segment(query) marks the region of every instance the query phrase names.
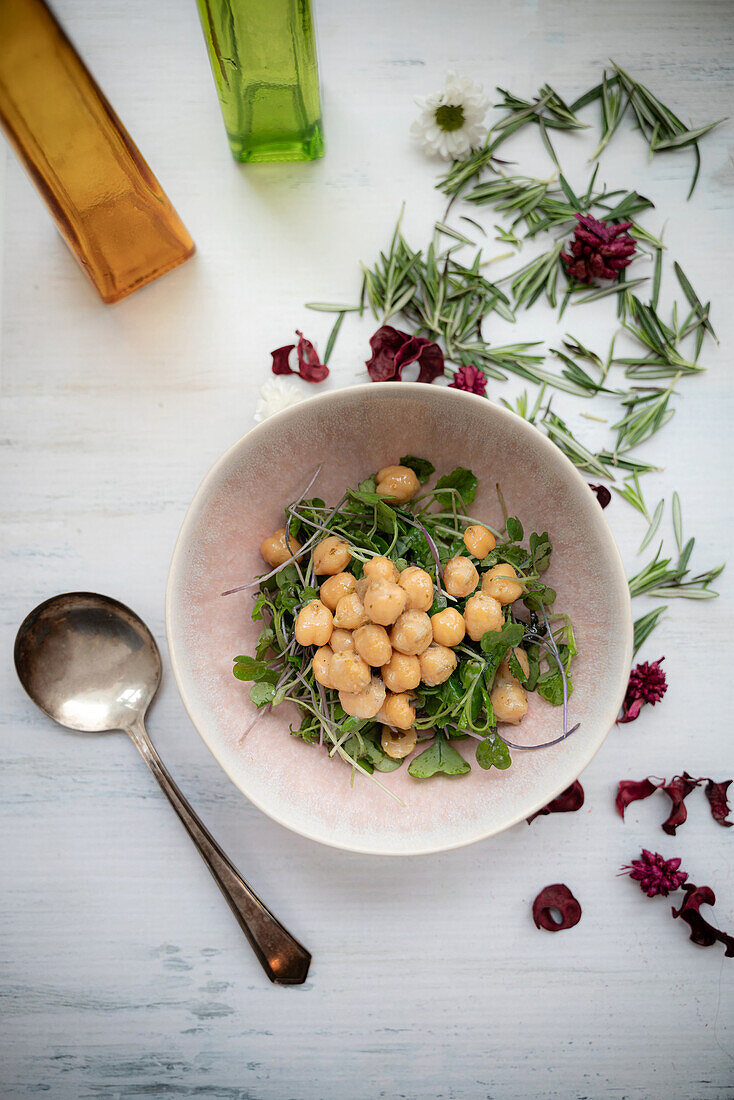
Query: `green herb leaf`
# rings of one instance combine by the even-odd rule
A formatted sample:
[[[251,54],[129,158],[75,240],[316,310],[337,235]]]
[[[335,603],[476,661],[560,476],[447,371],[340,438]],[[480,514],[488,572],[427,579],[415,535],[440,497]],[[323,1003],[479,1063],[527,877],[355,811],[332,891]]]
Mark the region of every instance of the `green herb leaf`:
[[[466,506],[470,505],[474,499],[478,483],[477,479],[471,470],[458,466],[454,471],[441,477],[436,484],[435,496],[438,502],[446,508],[451,508],[453,498],[451,493],[445,492],[439,490],[451,489],[456,490]]]
[[[410,455],[400,457],[400,465],[405,466],[413,470],[416,474],[420,483],[425,484],[435,471],[435,466],[428,460]]]
[[[438,736],[431,746],[412,760],[408,770],[410,775],[417,778],[428,778],[438,773],[446,774],[450,776],[466,774],[471,770],[469,765],[457,750],[442,737]]]
[[[524,536],[524,531],[521,522],[515,517],[509,517],[506,522],[506,529],[508,537],[511,542],[521,542]]]
[[[274,701],[276,690],[274,684],[269,682],[259,682],[254,684],[250,690],[250,697],[253,703],[260,708]]]
[[[512,764],[509,748],[499,735],[493,734],[479,742],[476,751],[476,760],[480,767],[486,770],[495,767],[501,770],[506,770]]]

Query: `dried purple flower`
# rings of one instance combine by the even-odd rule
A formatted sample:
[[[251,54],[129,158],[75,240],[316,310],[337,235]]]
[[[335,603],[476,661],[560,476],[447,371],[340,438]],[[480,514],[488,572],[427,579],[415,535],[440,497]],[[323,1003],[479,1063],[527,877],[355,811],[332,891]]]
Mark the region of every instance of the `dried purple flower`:
[[[460,367],[455,373],[452,381],[449,385],[449,388],[455,388],[482,396],[486,396],[487,378],[482,371],[472,364],[468,364]]]
[[[632,802],[648,798],[664,784],[664,779],[654,784],[649,777],[639,781],[625,780],[619,781],[616,799],[616,810],[624,820],[626,807]]]
[[[725,957],[734,957],[734,937],[720,931],[714,927],[701,915],[699,910],[701,904],[714,905],[716,899],[713,891],[709,886],[698,887],[693,884],[688,884],[683,887],[685,898],[679,909],[671,908],[673,917],[683,919],[691,929],[690,940],[701,946],[711,946],[717,942],[721,942],[725,947]]]
[[[589,488],[596,494],[599,503],[602,509],[605,509],[611,501],[611,492],[604,484],[589,484]]]
[[[553,884],[546,887],[538,894],[533,903],[532,909],[533,917],[536,927],[555,932],[573,927],[580,921],[582,912],[580,904],[565,884]],[[552,912],[555,908],[561,914],[561,923],[555,920]]]
[[[727,791],[733,780],[715,782],[710,778],[706,780],[705,794],[709,802],[712,815],[719,824],[725,827],[731,827],[734,823],[726,820],[730,810],[727,797]]]
[[[665,658],[663,657],[652,663],[644,662],[632,669],[623,705],[622,715],[618,719],[618,723],[629,723],[638,717],[643,705],[648,704],[653,705],[661,700],[667,690],[667,684],[665,674],[660,666]]]
[[[372,355],[366,366],[372,381],[401,381],[402,368],[416,361],[420,368],[417,381],[427,383],[444,374],[444,357],[439,345],[423,337],[414,336],[396,329],[388,325],[384,325],[374,333],[370,340]]]
[[[567,275],[583,283],[589,284],[595,279],[616,279],[622,269],[630,264],[635,253],[635,240],[626,232],[632,225],[631,221],[612,224],[597,220],[590,215],[574,214],[578,222],[573,238],[569,245],[570,253],[560,253]]]
[[[556,813],[574,812],[580,809],[584,803],[584,791],[580,782],[576,780],[558,796],[541,809],[530,816],[527,820],[528,825],[538,816]]]
[[[685,770],[682,775],[673,777],[670,783],[662,785],[661,789],[671,798],[672,806],[669,816],[662,825],[663,830],[669,835],[675,836],[677,827],[685,822],[687,818],[687,812],[684,802],[685,798],[701,783],[702,779],[694,779]]]
[[[303,334],[300,330],[295,330],[299,338],[297,345],[293,344],[276,349],[272,353],[272,372],[277,375],[298,374],[305,380],[314,383],[322,382],[329,375],[329,368],[321,362],[314,346]],[[297,346],[298,371],[293,370],[290,366],[289,361],[290,354]]]
[[[688,877],[687,873],[679,871],[681,860],[678,858],[667,860],[660,854],[643,849],[640,858],[625,866],[620,869],[620,874],[629,874],[630,878],[639,881],[641,890],[650,898],[660,894],[665,897],[672,891],[679,889]]]

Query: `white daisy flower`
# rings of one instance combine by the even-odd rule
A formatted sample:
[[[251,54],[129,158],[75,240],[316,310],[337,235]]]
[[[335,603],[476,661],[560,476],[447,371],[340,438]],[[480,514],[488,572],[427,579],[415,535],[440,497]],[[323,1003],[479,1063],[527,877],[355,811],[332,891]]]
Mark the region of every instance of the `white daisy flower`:
[[[489,105],[488,98],[483,94],[482,86],[466,78],[460,78],[451,72],[447,74],[444,91],[414,100],[421,109],[420,117],[412,124],[411,131],[412,136],[422,142],[429,155],[439,156],[446,160],[463,160],[483,142],[486,132],[483,120]]]
[[[275,414],[296,404],[303,400],[304,396],[294,384],[280,377],[275,377],[264,384],[260,391],[261,396],[256,407],[254,418],[256,422],[260,422]]]

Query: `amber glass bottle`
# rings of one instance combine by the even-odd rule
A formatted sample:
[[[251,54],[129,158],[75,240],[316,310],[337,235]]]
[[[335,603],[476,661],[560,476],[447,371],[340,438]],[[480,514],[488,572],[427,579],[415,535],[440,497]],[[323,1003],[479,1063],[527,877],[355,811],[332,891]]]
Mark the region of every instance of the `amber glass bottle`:
[[[0,123],[49,208],[62,235],[105,303],[114,302],[186,260],[194,251],[194,243],[163,190],[66,35],[43,0],[0,0]]]

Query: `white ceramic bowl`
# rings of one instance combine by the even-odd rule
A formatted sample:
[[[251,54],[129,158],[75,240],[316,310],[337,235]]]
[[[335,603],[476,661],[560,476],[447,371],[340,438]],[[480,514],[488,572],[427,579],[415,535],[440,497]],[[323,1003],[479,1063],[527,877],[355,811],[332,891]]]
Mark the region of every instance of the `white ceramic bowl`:
[[[266,420],[233,445],[208,473],[193,498],[174,551],[167,590],[166,623],[173,668],[184,703],[200,735],[236,786],[260,809],[285,826],[313,840],[352,851],[386,855],[414,855],[458,847],[495,834],[526,818],[571,784],[597,752],[619,712],[628,679],[632,646],[632,621],[628,588],[620,557],[598,501],[576,469],[546,437],[522,419],[487,400],[449,388],[415,383],[382,383],[327,392]],[[571,614],[580,652],[574,663],[570,721],[582,725],[573,736],[552,749],[514,753],[510,770],[483,772],[475,763],[467,776],[414,780],[404,767],[379,778],[402,799],[403,807],[360,776],[326,752],[290,736],[287,728],[297,715],[289,703],[275,709],[241,740],[254,712],[246,686],[232,676],[232,656],[252,651],[261,625],[251,622],[252,592],[222,598],[221,591],[248,581],[264,570],[258,550],[261,539],[283,523],[284,504],[298,497],[319,464],[324,466],[312,493],[336,502],[345,488],[408,453],[429,458],[441,473],[462,465],[472,468],[480,482],[471,513],[495,526],[503,525],[494,484],[499,481],[510,513],[519,516],[527,532],[549,530],[554,550],[547,581],[558,591],[556,607]],[[560,732],[561,713],[532,694],[528,716],[511,734],[514,741],[537,744]],[[454,743],[472,762],[476,743],[469,740]]]

